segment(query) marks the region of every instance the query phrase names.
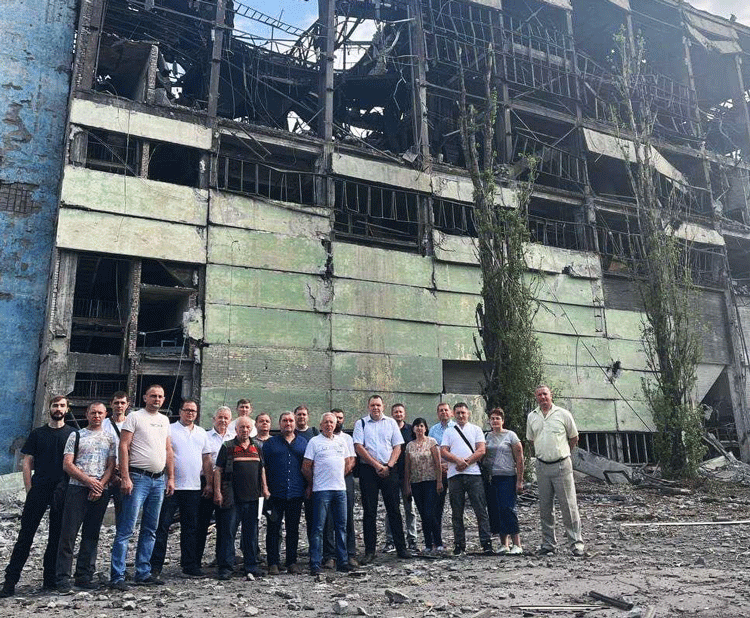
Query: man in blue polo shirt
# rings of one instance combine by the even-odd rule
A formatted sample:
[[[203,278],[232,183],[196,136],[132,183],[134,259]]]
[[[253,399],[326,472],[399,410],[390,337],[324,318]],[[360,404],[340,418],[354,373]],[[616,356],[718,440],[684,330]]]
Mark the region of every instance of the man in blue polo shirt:
[[[305,480],[301,471],[302,462],[308,441],[304,436],[295,434],[295,416],[290,412],[283,412],[279,418],[280,435],[270,437],[263,445],[263,452],[266,468],[266,478],[270,496],[266,510],[267,516],[266,550],[269,570],[269,575],[279,575],[281,531],[282,520],[285,520],[286,540],[286,556],[285,565],[289,574],[297,574],[301,572],[297,562],[297,555],[301,512],[305,494]]]

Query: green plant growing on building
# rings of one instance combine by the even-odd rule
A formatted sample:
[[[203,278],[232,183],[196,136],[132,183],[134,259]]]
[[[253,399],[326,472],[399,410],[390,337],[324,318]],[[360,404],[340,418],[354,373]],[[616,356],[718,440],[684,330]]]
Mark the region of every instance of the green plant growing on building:
[[[488,410],[499,405],[506,412],[506,424],[518,430],[524,427],[526,413],[533,398],[534,388],[541,383],[543,374],[542,355],[533,327],[533,319],[538,306],[532,292],[524,245],[529,239],[527,212],[535,180],[536,160],[527,156],[528,179],[515,187],[515,204],[507,204],[498,196],[495,166],[496,154],[493,148],[497,105],[497,91],[493,86],[493,54],[491,46],[487,54],[483,101],[480,110],[468,103],[464,70],[459,51],[459,75],[460,83],[459,124],[462,149],[473,185],[474,221],[477,232],[476,249],[482,278],[481,301],[476,311],[480,342],[475,338],[477,355],[483,366],[484,378],[482,393]]]
[[[628,142],[622,140],[621,144],[636,205],[636,212],[640,235],[637,249],[630,259],[630,270],[641,300],[645,317],[642,332],[648,367],[653,377],[642,381],[642,388],[656,427],[655,453],[665,478],[687,478],[695,475],[704,453],[701,440],[703,432],[701,412],[693,399],[701,350],[698,319],[691,305],[695,296],[690,261],[690,244],[676,237],[675,232],[681,221],[679,192],[689,191],[688,187],[674,183],[668,196],[659,191],[653,137],[656,115],[649,82],[643,72],[646,67],[644,41],[639,37],[632,43],[623,30],[614,39],[614,84],[619,96],[619,105],[610,107],[611,118],[627,135]]]

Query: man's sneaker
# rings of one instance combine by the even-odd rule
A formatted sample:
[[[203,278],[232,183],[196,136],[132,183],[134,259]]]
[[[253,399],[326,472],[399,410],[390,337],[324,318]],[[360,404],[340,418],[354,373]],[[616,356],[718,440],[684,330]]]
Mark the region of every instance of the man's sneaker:
[[[501,545],[497,552],[497,554],[501,555],[505,555],[510,553],[510,549],[509,547],[505,545]]]
[[[271,576],[279,575],[280,571],[278,565],[274,564],[269,566],[268,574]]]
[[[4,584],[0,590],[0,598],[6,598],[11,597],[15,595],[15,586],[7,585],[9,584]]]
[[[318,567],[311,567],[310,570],[310,575],[313,576],[317,576],[321,574],[321,569]]]
[[[542,556],[550,555],[554,555],[557,551],[555,549],[550,547],[542,546],[537,551],[537,555]]]
[[[294,563],[287,567],[287,573],[295,575],[299,574],[303,571],[302,570],[298,564]]]
[[[203,571],[199,568],[191,568],[189,569],[183,569],[182,573],[184,577],[191,578],[197,578],[204,577]],[[152,574],[154,575],[158,578],[158,574]]]
[[[349,556],[348,558],[348,562],[352,567],[356,568],[360,567],[360,563],[355,556]]]
[[[84,590],[95,590],[100,588],[100,585],[97,581],[96,583],[91,580],[86,579],[84,580],[76,580],[74,585],[77,588]]]
[[[329,558],[323,563],[322,568],[330,570],[334,569],[336,566],[336,562],[334,558]]]
[[[350,572],[356,569],[349,564],[348,563],[337,566],[336,569],[339,572]]]
[[[70,581],[65,581],[57,584],[56,589],[58,593],[64,595],[71,594],[73,591]]]
[[[386,543],[382,549],[382,553],[394,553],[396,550],[395,545],[391,543]]]
[[[152,574],[148,574],[150,575],[141,580],[134,580],[134,585],[151,587],[152,586],[157,586],[164,585],[165,582]]]
[[[523,555],[523,550],[522,546],[518,545],[513,545],[513,547],[507,552],[511,555]]]
[[[374,561],[375,557],[375,553],[373,552],[366,552],[361,561],[361,564],[364,565],[368,564]]]
[[[414,557],[412,553],[408,550],[404,548],[405,549],[401,549],[397,550],[397,555],[399,559],[410,559]]]
[[[408,543],[408,549],[413,552],[417,552],[418,548],[416,540],[410,540]]]
[[[256,567],[257,568],[252,568],[245,571],[245,575],[247,579],[254,578],[252,579],[260,578],[264,577],[265,573],[261,569]]]
[[[486,543],[482,543],[482,553],[485,555],[494,555],[495,553],[491,542],[484,542]]]
[[[128,584],[123,580],[117,580],[119,581],[114,581],[110,583],[110,588],[113,590],[123,592],[127,591],[129,588]]]
[[[457,545],[455,546],[454,547],[453,552],[452,552],[454,556],[459,556],[465,552],[465,547],[463,546]]]
[[[218,574],[218,580],[223,581],[227,581],[231,579],[232,575],[232,571],[219,571]]]
[[[585,549],[576,547],[572,549],[572,555],[578,557],[582,557],[586,555]]]
[[[434,549],[434,553],[438,555],[441,555],[445,553],[446,551],[444,546],[443,545],[439,545]]]

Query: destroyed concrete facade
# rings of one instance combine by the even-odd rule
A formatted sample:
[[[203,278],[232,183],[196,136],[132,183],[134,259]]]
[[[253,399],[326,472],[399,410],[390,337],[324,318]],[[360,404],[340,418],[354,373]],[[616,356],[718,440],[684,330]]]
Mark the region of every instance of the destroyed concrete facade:
[[[745,333],[750,333],[750,120],[748,116],[750,29],[670,0],[380,0],[319,0],[319,20],[307,30],[276,20],[238,0],[80,0],[48,312],[36,395],[38,412],[52,393],[70,393],[74,408],[121,389],[138,398],[150,382],[162,382],[175,410],[181,396],[199,397],[205,411],[249,395],[258,410],[278,412],[305,401],[315,413],[337,406],[355,414],[372,391],[405,403],[411,414],[431,415],[439,400],[480,402],[475,340],[480,277],[473,245],[472,184],[465,169],[458,130],[458,61],[464,63],[470,100],[480,101],[487,53],[494,54],[499,106],[495,150],[504,188],[498,193],[498,207],[513,207],[513,183],[526,177],[522,154],[535,154],[541,163],[530,210],[529,266],[539,277],[536,325],[557,401],[573,411],[587,449],[628,464],[650,461],[653,424],[640,387],[647,374],[637,294],[624,269],[639,243],[622,139],[606,114],[617,95],[608,58],[615,32],[641,33],[645,40],[657,114],[657,167],[666,193],[680,185],[685,202],[674,232],[689,243],[705,328],[696,399],[712,409],[708,421],[746,460],[750,453]]]

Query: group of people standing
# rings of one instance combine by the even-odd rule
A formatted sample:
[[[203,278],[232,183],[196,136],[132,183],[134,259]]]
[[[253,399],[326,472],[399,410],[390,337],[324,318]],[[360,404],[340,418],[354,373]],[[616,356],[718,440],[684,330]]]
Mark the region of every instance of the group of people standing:
[[[86,411],[88,426],[78,432],[65,424],[66,397],[52,398],[48,425],[33,430],[23,448],[23,477],[27,492],[18,539],[7,567],[0,597],[13,595],[41,519],[49,507],[49,536],[44,559],[44,587],[66,593],[74,586],[93,589],[99,533],[111,495],[115,502],[116,532],[111,551],[110,587],[125,591],[129,585],[161,585],[169,532],[178,508],[180,513],[180,566],[184,577],[203,577],[202,561],[211,520],[216,521],[216,562],[219,579],[229,579],[236,570],[235,538],[241,527],[242,573],[252,577],[262,576],[259,557],[258,522],[261,513],[267,517],[266,552],[269,575],[299,573],[298,552],[301,515],[305,512],[312,575],[327,567],[346,572],[376,559],[378,497],[382,497],[387,517],[385,551],[395,551],[400,559],[410,558],[417,547],[413,502],[421,519],[425,554],[443,553],[442,518],[446,494],[450,495],[455,556],[467,551],[463,517],[467,494],[476,517],[483,554],[493,554],[492,533],[501,535],[500,553],[522,554],[515,497],[523,489],[524,457],[519,436],[504,427],[503,410],[490,410],[490,433],[471,423],[467,404],[438,404],[438,422],[431,427],[420,417],[407,424],[405,405],[396,402],[387,417],[379,394],[369,397],[367,414],[355,421],[352,436],[343,431],[345,413],[338,408],[322,415],[319,430],[308,425],[309,411],[305,405],[279,415],[279,434],[271,436],[272,417],[262,412],[252,419],[252,404],[244,398],[239,401],[234,422],[230,407],[219,407],[208,432],[198,425],[199,403],[184,399],[174,424],[161,412],[165,397],[163,387],[152,384],[144,394],[144,408],[126,414],[129,404],[126,393],[114,394],[110,419],[104,403],[93,402]],[[535,391],[538,406],[527,418],[527,438],[536,450],[543,540],[540,553],[556,551],[553,500],[558,497],[569,542],[575,555],[584,553],[569,454],[578,436],[571,413],[553,404],[550,389],[542,385]],[[357,559],[353,516],[355,476],[359,479],[363,512],[364,555]],[[126,554],[140,513],[140,527],[133,574],[126,573]],[[80,529],[81,537],[75,571],[71,575],[75,544]],[[280,555],[283,521],[286,551],[283,566]]]

